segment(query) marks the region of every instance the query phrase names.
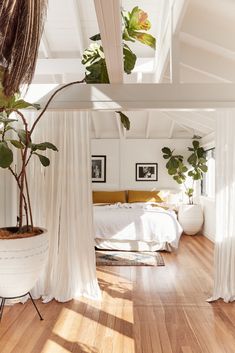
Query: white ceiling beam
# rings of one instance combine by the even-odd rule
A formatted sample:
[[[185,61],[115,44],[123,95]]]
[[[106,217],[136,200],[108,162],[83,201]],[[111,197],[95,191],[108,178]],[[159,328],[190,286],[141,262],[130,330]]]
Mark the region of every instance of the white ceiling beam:
[[[174,129],[175,127],[175,122],[176,121],[172,120],[169,132],[168,138],[171,139],[173,138]]]
[[[78,0],[73,0],[74,9],[74,13],[76,24],[76,34],[78,42],[79,51],[81,56],[84,51],[85,48],[83,36],[83,32],[81,24],[81,17],[80,15],[81,11],[80,7],[79,2]]]
[[[150,112],[148,110],[147,114],[146,123],[145,134],[145,138],[148,139],[149,139],[150,133],[150,122],[151,124],[150,118],[151,120],[150,116]]]
[[[198,48],[188,44],[182,43],[181,46],[181,63],[190,67],[194,67],[199,71],[205,73],[214,77],[220,78],[229,82],[235,82],[235,78],[234,61],[221,56],[215,54],[206,50]]]
[[[104,51],[105,58],[110,81],[112,83],[123,83],[123,57],[122,34],[121,7],[121,0],[94,0],[95,7],[97,18],[98,23],[100,31],[102,44]]]
[[[52,54],[49,43],[47,37],[45,29],[44,30],[42,34],[41,41],[41,45],[43,53],[46,59],[43,60],[47,61],[50,58],[52,58]],[[62,83],[62,79],[60,73],[56,74],[50,72],[49,74],[50,74],[54,83]]]
[[[167,109],[200,109],[235,108],[235,84],[207,84],[146,84],[142,85],[138,84],[104,84],[88,85],[84,84],[74,85],[66,88],[56,95],[48,109],[73,109],[84,110],[88,109],[101,110],[124,110]],[[40,100],[42,107],[48,99],[52,95],[49,93]]]
[[[204,136],[201,140],[201,144],[204,148],[208,148],[215,147],[215,141],[216,135],[215,137],[215,132],[213,132],[209,134]]]
[[[50,58],[48,53],[48,59],[38,59],[35,72],[35,75],[56,74],[61,74],[59,73],[64,72],[67,74],[80,72],[84,73],[85,69],[84,70],[84,65],[81,64],[81,58],[67,57],[69,58]],[[153,73],[153,64],[154,58],[138,58],[134,70],[132,71],[132,75],[125,75],[130,78],[133,74],[139,73]]]
[[[195,130],[196,130],[201,133],[206,134],[207,134],[213,131],[213,129],[209,127],[207,127],[203,124],[197,121],[197,119],[190,119],[184,115],[178,115],[181,113],[177,112],[170,112],[169,116],[170,115],[174,117],[181,123]]]
[[[84,67],[81,63],[81,59],[79,57],[78,59],[72,58],[50,58],[46,59],[38,59],[37,62],[35,71],[35,75],[56,74],[63,72],[67,73],[66,74],[82,72],[84,77],[84,71],[85,71]]]
[[[188,120],[190,124],[191,123],[194,123],[196,120],[196,122],[198,125],[203,127],[207,129],[214,130],[215,126],[215,125],[212,120],[207,120],[206,117],[199,116],[199,115],[192,111],[193,112],[184,112],[183,116],[185,120]]]
[[[213,80],[213,82],[218,83],[231,83],[232,81],[221,77],[216,74],[213,74],[206,71],[200,69],[191,65],[182,62],[180,63],[181,71],[181,83],[192,82],[201,82],[203,76],[204,77],[207,79],[207,83],[208,83],[208,79]],[[189,70],[195,73],[196,75],[195,79],[190,81],[190,80],[187,75],[185,81],[183,79],[183,74],[182,70],[183,70],[186,69],[187,71],[186,70],[187,74]]]
[[[185,32],[181,32],[180,35],[180,41],[191,46],[211,52],[213,54],[224,57],[230,60],[235,60],[235,51],[233,51],[223,46],[217,44],[211,41],[206,40],[194,35]]]
[[[196,118],[199,123],[204,124],[205,127],[208,127],[212,129],[213,131],[215,128],[216,122],[215,113],[214,116],[207,116],[206,114],[202,114],[197,112],[190,112],[190,116],[194,119]]]
[[[171,33],[172,31],[174,36],[178,33],[182,23],[185,14],[190,0],[177,0],[173,2],[172,17],[172,28],[170,25],[170,13],[168,17],[167,16],[165,27],[162,33],[160,34],[161,36],[159,43],[160,45],[156,52],[155,63],[155,73],[154,82],[161,82],[170,56],[171,38]]]
[[[177,117],[173,117],[168,113],[170,112],[161,112],[161,114],[163,114],[169,121],[170,119],[172,123],[173,122],[184,130],[191,134],[195,133],[193,132],[195,131],[191,128],[190,128],[179,122],[179,119],[175,118]]]

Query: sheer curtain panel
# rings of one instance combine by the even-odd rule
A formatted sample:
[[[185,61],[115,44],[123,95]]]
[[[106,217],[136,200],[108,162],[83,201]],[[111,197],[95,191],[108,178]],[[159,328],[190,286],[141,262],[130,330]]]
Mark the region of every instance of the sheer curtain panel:
[[[59,150],[58,153],[48,151],[48,156],[52,164],[46,168],[42,167],[36,156],[32,157],[32,163],[28,173],[28,179],[31,180],[32,206],[35,217],[34,224],[38,226],[43,226],[48,230],[50,238],[49,261],[44,273],[32,292],[35,297],[43,296],[45,302],[54,298],[59,301],[63,302],[80,296],[84,296],[96,299],[100,299],[100,290],[97,282],[96,273],[93,231],[93,223],[91,191],[90,147],[89,132],[89,117],[87,112],[76,112],[60,111],[46,113],[39,123],[32,140],[36,143],[48,141],[56,145]]]
[[[210,301],[216,300],[222,298],[225,302],[229,302],[235,300],[235,138],[234,134],[235,128],[235,111],[217,112],[216,141],[216,233],[215,256],[215,260],[214,264],[215,268],[215,275],[213,295],[209,300]]]

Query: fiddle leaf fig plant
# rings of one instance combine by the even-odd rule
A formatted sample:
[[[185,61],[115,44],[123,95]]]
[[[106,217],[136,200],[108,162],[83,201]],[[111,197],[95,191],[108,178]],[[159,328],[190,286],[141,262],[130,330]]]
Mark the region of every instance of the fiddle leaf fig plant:
[[[26,171],[29,163],[32,157],[37,158],[44,167],[50,166],[50,159],[41,152],[48,150],[58,151],[56,146],[49,142],[45,142],[37,143],[33,141],[32,133],[36,125],[35,122],[30,129],[26,118],[20,110],[30,107],[37,109],[40,108],[38,104],[32,104],[20,98],[18,93],[7,96],[5,95],[3,85],[2,83],[4,78],[4,68],[0,67],[1,76],[0,85],[0,168],[8,169],[16,181],[19,191],[18,220],[18,233],[33,231],[33,219]],[[14,163],[14,155],[19,155],[20,165],[17,169]],[[24,227],[24,217],[26,224]],[[14,154],[14,150],[17,152]]]
[[[40,109],[40,105],[30,103],[22,99],[18,91],[20,84],[24,82],[28,84],[31,82],[35,66],[36,54],[25,56],[26,61],[21,59],[22,49],[19,45],[16,53],[15,45],[18,43],[12,35],[8,37],[12,39],[11,46],[12,54],[16,54],[15,63],[19,58],[21,65],[20,70],[17,71],[17,65],[10,64],[10,57],[3,55],[8,55],[10,52],[9,48],[0,55],[0,168],[6,169],[11,173],[15,180],[19,191],[19,199],[17,223],[18,233],[34,232],[34,226],[27,175],[27,168],[32,158],[37,158],[43,167],[50,166],[50,161],[48,156],[44,154],[47,150],[58,151],[56,146],[48,141],[44,142],[33,141],[33,133],[35,128],[48,107],[50,103],[57,93],[69,86],[84,83],[109,83],[109,78],[103,48],[98,42],[101,38],[100,33],[90,38],[94,42],[84,52],[82,58],[82,62],[86,70],[84,79],[80,81],[74,81],[56,89],[30,128],[26,117],[21,110],[28,108]],[[123,25],[123,53],[124,69],[125,73],[130,74],[135,66],[136,60],[136,56],[126,42],[130,41],[133,42],[138,41],[155,49],[155,38],[145,32],[150,29],[151,25],[148,19],[147,13],[137,7],[130,12],[122,11]],[[130,122],[128,117],[121,111],[116,111],[120,116],[121,123],[128,131],[130,128]],[[16,73],[18,72],[17,80],[14,85],[12,79],[16,74],[12,68],[16,69]],[[15,154],[19,157],[20,165],[14,163]],[[27,48],[28,35],[24,43],[24,50],[28,49]],[[37,13],[33,10],[31,15],[38,19]],[[34,41],[32,40],[33,49],[36,53],[38,46],[34,46]],[[0,42],[9,43],[0,36]],[[19,23],[17,15],[15,16],[16,22],[16,28]],[[40,26],[38,26],[38,37],[40,34]],[[31,29],[27,29],[25,32],[30,33]],[[26,18],[30,15],[26,12]],[[7,18],[11,16],[10,11]],[[20,31],[15,31],[18,35]],[[7,22],[4,24],[9,27]]]
[[[185,193],[188,197],[189,204],[193,204],[194,185],[197,180],[201,180],[203,177],[203,173],[207,172],[208,168],[206,164],[207,161],[205,157],[205,152],[204,148],[200,146],[200,142],[197,140],[192,140],[192,147],[188,147],[188,149],[191,153],[187,160],[187,166],[184,161],[184,157],[181,155],[174,154],[174,151],[167,147],[162,148],[163,158],[167,160],[166,167],[168,171],[168,174],[172,176],[175,181],[179,184],[183,184],[185,189]],[[189,188],[186,184],[186,180],[191,179],[191,185]]]
[[[134,42],[138,41],[143,44],[149,46],[155,50],[156,44],[156,40],[150,33],[145,33],[151,29],[151,24],[148,18],[148,14],[137,6],[132,9],[132,12],[121,11],[123,22],[123,29],[122,33],[123,45],[123,54],[124,72],[130,75],[135,66],[137,58],[132,49],[128,46],[126,42]],[[86,71],[85,75],[84,82],[91,84],[100,83],[110,83],[106,63],[102,45],[96,42],[101,41],[101,34],[97,34],[89,38],[95,43],[91,43],[89,47],[84,52],[82,58],[82,63],[85,67]],[[121,123],[128,131],[130,128],[130,124],[129,119],[123,112],[117,111],[120,116]]]

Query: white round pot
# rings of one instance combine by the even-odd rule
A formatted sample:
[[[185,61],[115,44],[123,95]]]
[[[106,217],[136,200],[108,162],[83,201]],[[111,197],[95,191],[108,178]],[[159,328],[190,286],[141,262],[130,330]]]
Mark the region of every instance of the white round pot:
[[[202,227],[203,223],[203,213],[202,209],[200,205],[180,205],[178,214],[178,218],[179,222],[183,229],[184,233],[188,234],[189,235],[194,235],[200,231]]]
[[[0,297],[15,297],[23,295],[30,291],[36,283],[46,263],[48,255],[48,234],[44,229],[42,233],[32,237],[16,239],[0,239]]]

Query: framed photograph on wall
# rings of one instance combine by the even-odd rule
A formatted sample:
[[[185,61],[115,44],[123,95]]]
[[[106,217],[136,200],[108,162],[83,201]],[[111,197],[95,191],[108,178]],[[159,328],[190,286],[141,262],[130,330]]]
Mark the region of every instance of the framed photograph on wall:
[[[94,183],[98,183],[96,182],[105,183],[106,181],[106,156],[104,155],[92,155],[92,156],[91,175],[93,184]]]
[[[157,181],[158,179],[158,164],[156,163],[136,163],[136,181]]]

